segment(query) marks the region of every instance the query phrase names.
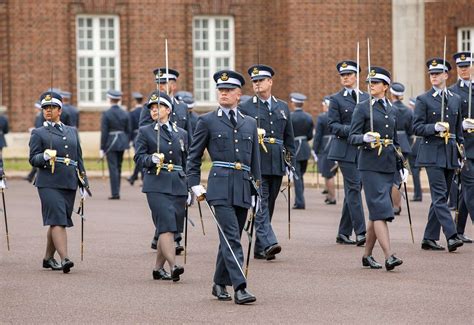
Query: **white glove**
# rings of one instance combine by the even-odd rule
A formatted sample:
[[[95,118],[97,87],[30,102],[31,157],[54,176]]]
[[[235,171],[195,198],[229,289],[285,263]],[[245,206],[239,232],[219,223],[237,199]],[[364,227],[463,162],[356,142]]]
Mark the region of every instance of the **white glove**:
[[[319,161],[318,160],[318,158],[314,150],[311,150],[311,153],[315,162]]]
[[[294,175],[292,170],[287,167],[286,168],[286,174],[289,176],[290,182],[293,182],[293,179]]]
[[[467,120],[463,120],[462,122],[462,126],[464,130],[474,129],[474,123],[472,123],[472,121]]]
[[[43,157],[45,161],[49,161],[51,158],[51,156],[46,152],[44,152],[43,155]]]
[[[4,178],[0,179],[0,189],[4,189],[6,188],[6,184],[4,179],[2,179]]]
[[[371,134],[367,133],[366,132],[363,136],[363,141],[367,143],[371,143],[376,141],[376,137]]]
[[[88,196],[89,198],[89,194],[88,193],[84,188],[80,187],[79,190],[81,197],[81,199],[85,200]]]
[[[157,155],[156,153],[152,155],[152,162],[156,164],[160,164],[161,162],[161,160],[159,156],[158,157],[158,153]]]
[[[437,122],[435,125],[435,131],[439,132],[443,132],[447,131],[446,127],[440,122]]]
[[[190,192],[188,192],[188,195],[186,203],[187,203],[187,206],[191,206],[193,203],[192,196]]]
[[[105,154],[104,150],[100,150],[99,153],[99,157],[100,159],[104,158]]]
[[[403,183],[407,183],[406,182],[408,178],[409,172],[406,168],[403,168],[403,169],[399,171],[401,179]]]
[[[205,194],[206,194],[206,189],[201,185],[194,185],[196,186],[192,186],[191,189],[196,196],[197,197],[199,197]]]

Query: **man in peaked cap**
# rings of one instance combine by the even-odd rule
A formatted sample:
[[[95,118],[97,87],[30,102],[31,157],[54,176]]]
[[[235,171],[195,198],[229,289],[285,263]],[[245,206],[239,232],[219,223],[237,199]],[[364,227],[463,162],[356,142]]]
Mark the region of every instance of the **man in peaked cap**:
[[[452,85],[449,89],[460,96],[462,101],[462,124],[466,159],[464,168],[461,169],[461,179],[462,193],[458,218],[457,223],[457,229],[458,237],[465,243],[472,243],[472,239],[468,237],[464,234],[468,213],[471,217],[471,220],[474,220],[474,133],[474,115],[472,111],[474,110],[474,87],[472,82],[474,73],[471,63],[472,58],[470,52],[457,52],[453,57],[456,63],[458,79],[456,83]],[[469,88],[471,88],[471,96],[470,100],[471,106],[471,115],[469,115]],[[458,195],[458,190],[455,194]]]
[[[129,116],[132,136],[132,141],[135,148],[137,134],[138,136],[139,122],[141,112],[143,108],[142,104],[143,100],[143,95],[139,92],[132,92],[132,96],[135,103],[133,110],[129,112]],[[132,186],[137,179],[141,168],[142,167],[137,164],[136,163],[132,174],[127,180]],[[142,174],[142,181],[143,179],[143,171]]]
[[[439,238],[441,226],[446,238],[449,252],[454,251],[463,244],[462,240],[458,239],[456,227],[451,215],[447,202],[455,170],[461,167],[460,162],[461,155],[458,150],[458,146],[464,143],[463,137],[461,115],[461,98],[456,94],[446,88],[446,82],[451,65],[446,61],[440,58],[433,58],[426,62],[432,86],[428,91],[417,97],[414,114],[413,129],[416,136],[423,136],[423,140],[420,145],[416,163],[417,167],[425,167],[428,177],[432,201],[429,209],[427,226],[426,225],[421,247],[425,250],[444,250],[444,248],[436,242]]]
[[[238,103],[245,80],[239,73],[229,70],[223,70],[213,74],[217,89],[219,108],[200,117],[197,123],[193,141],[190,148],[187,164],[188,185],[198,198],[205,196],[209,205],[214,207],[215,215],[218,225],[220,243],[218,252],[212,294],[220,301],[232,300],[225,286],[233,285],[234,290],[234,301],[238,304],[246,304],[256,301],[255,296],[246,290],[247,283],[243,270],[244,255],[240,240],[242,231],[247,217],[247,211],[252,205],[252,195],[256,195],[257,188],[261,178],[260,169],[260,157],[256,121],[251,117],[243,115],[238,108]],[[201,168],[203,152],[207,149],[213,164],[209,173],[207,191],[201,184]]]
[[[117,90],[109,90],[107,94],[111,107],[102,114],[101,123],[101,142],[99,155],[101,159],[107,158],[110,179],[111,193],[110,200],[120,200],[120,190],[121,174],[124,151],[129,148],[130,132],[130,124],[128,114],[119,106],[122,96],[122,92]]]
[[[294,132],[295,145],[296,149],[295,156],[295,172],[297,177],[294,179],[295,189],[295,202],[293,208],[296,209],[305,209],[304,186],[304,174],[306,173],[308,161],[311,156],[311,150],[308,142],[313,138],[313,129],[314,125],[311,114],[306,113],[303,109],[303,105],[307,98],[306,96],[300,93],[290,93],[290,105],[293,110],[290,115]]]
[[[411,146],[411,152],[408,157],[410,168],[412,175],[414,190],[413,198],[410,200],[416,202],[422,202],[422,190],[420,176],[420,168],[416,166],[416,161],[418,153],[419,146],[423,139],[423,137],[417,136],[412,132],[412,136],[410,140]],[[412,111],[412,115],[415,108],[416,98],[410,97],[408,106]]]
[[[369,98],[367,94],[358,89],[356,73],[361,71],[356,62],[350,60],[346,60],[338,63],[336,67],[340,77],[340,81],[343,87],[340,91],[330,96],[330,103],[328,113],[328,121],[329,131],[335,136],[331,144],[328,159],[338,162],[338,165],[342,173],[344,181],[344,192],[345,194],[340,222],[336,242],[340,244],[356,244],[358,247],[364,245],[366,240],[366,228],[363,208],[362,204],[361,191],[362,187],[360,174],[357,168],[358,149],[348,143],[348,139],[353,112],[357,102],[361,102]],[[355,241],[350,238],[353,230],[356,236]]]
[[[261,188],[262,192],[261,207],[255,219],[256,239],[254,251],[254,258],[259,259],[274,260],[276,254],[280,253],[281,249],[271,225],[271,221],[273,214],[276,200],[279,193],[283,177],[286,171],[290,172],[288,165],[295,166],[295,148],[293,127],[290,118],[290,113],[287,103],[271,95],[274,71],[269,65],[256,64],[247,69],[256,95],[240,105],[243,113],[256,119],[259,130],[262,180]]]

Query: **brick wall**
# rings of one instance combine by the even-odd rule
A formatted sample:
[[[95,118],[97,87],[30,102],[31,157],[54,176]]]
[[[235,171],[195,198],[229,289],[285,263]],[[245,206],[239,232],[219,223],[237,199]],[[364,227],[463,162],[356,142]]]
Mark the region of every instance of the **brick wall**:
[[[370,35],[372,48],[372,63],[391,69],[392,52],[391,27],[391,1],[361,0],[332,0],[176,0],[172,1],[114,0],[44,0],[40,2],[0,0],[0,41],[9,30],[7,42],[0,42],[0,75],[6,75],[7,83],[3,88],[13,131],[24,131],[31,127],[35,112],[33,106],[40,93],[50,86],[51,62],[54,58],[54,86],[76,92],[76,59],[75,18],[77,14],[115,14],[120,16],[121,75],[124,105],[130,106],[131,91],[138,91],[147,94],[155,88],[154,77],[151,72],[155,67],[164,65],[164,38],[168,37],[170,65],[181,72],[179,83],[181,89],[192,90],[192,20],[195,15],[231,15],[235,17],[236,70],[246,74],[247,67],[257,62],[257,44],[261,44],[260,61],[275,67],[274,94],[286,101],[290,92],[299,91],[309,95],[307,109],[315,113],[319,110],[322,97],[336,91],[340,88],[335,65],[341,59],[356,59],[356,41],[361,41],[361,63],[365,75],[366,59],[366,38]],[[100,112],[82,112],[81,117],[81,130],[99,130]],[[244,89],[245,93],[252,94],[251,86],[249,82]],[[6,53],[5,43],[9,44],[10,52]]]

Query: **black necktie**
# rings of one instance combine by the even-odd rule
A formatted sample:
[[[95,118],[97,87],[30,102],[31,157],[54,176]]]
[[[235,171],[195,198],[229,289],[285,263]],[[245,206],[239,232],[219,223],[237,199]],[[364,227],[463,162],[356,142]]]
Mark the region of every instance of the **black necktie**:
[[[230,110],[229,113],[229,118],[234,127],[236,127],[237,123],[235,116],[235,112],[232,110]]]
[[[54,127],[61,132],[63,131],[61,125],[57,123],[53,125],[55,126]]]
[[[355,102],[357,102],[357,95],[355,90],[352,90],[351,95]]]
[[[380,104],[380,106],[381,104],[384,109],[385,107],[385,101],[383,99],[379,99],[378,101]]]
[[[171,138],[171,134],[169,129],[167,125],[165,124],[163,124],[162,127],[162,129],[167,136]]]

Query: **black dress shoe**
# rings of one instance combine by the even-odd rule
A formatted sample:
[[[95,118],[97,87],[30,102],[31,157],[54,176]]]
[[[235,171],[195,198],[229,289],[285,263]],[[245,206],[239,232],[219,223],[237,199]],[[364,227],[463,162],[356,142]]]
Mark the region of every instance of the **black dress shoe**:
[[[342,234],[338,234],[338,236],[336,238],[336,242],[340,244],[350,245],[354,245],[356,242],[350,239],[350,237],[346,235]]]
[[[422,202],[422,198],[413,198],[409,201],[416,202]]]
[[[463,242],[462,240],[455,237],[456,238],[449,239],[448,242],[448,251],[451,252],[455,251],[457,248],[463,246]]]
[[[375,260],[372,255],[368,255],[370,256],[363,256],[362,259],[362,265],[365,267],[369,267],[372,269],[381,269],[382,267],[382,265],[375,261]]]
[[[364,245],[366,241],[366,237],[365,234],[363,235],[357,235],[356,238],[356,243],[355,241],[356,246],[362,246]]]
[[[325,199],[325,204],[330,205],[335,205],[336,203],[336,199],[333,200]]]
[[[43,261],[43,268],[50,268],[53,270],[61,270],[62,268],[61,264],[57,262],[54,258],[50,258],[46,260],[44,258]]]
[[[266,256],[264,252],[254,252],[254,259],[266,259]]]
[[[180,254],[184,251],[184,247],[179,243],[181,242],[176,242],[175,253],[177,255],[182,255]]]
[[[299,209],[303,210],[306,208],[303,206],[297,206],[295,205],[291,208],[294,209]]]
[[[213,284],[212,291],[212,295],[216,297],[217,297],[218,300],[223,301],[228,301],[232,299],[230,294],[227,292],[226,287],[221,285],[215,284]]]
[[[244,304],[251,303],[256,301],[256,297],[245,289],[243,289],[235,291],[234,296],[234,302],[237,304]]]
[[[157,250],[157,244],[158,238],[154,237],[152,240],[151,245],[151,249],[156,250]]]
[[[402,209],[400,206],[399,209],[393,209],[393,211],[394,215],[398,215],[396,216],[400,215],[400,214],[402,210]]]
[[[61,262],[63,273],[69,273],[71,268],[74,267],[74,263],[70,260],[67,258],[66,258]]]
[[[172,279],[170,274],[163,268],[161,268],[157,270],[153,270],[153,274],[152,272],[153,278],[155,280],[170,280]]]
[[[111,196],[107,198],[110,200],[120,200],[120,196]]]
[[[174,283],[180,280],[180,275],[184,273],[184,269],[183,267],[179,265],[174,265],[171,272],[171,277]]]
[[[267,260],[271,260],[275,259],[275,255],[280,253],[281,251],[281,246],[277,244],[275,244],[266,248],[264,252],[266,259]]]
[[[328,194],[328,190],[326,189],[325,189],[321,192],[323,195]]]
[[[421,248],[425,250],[436,250],[438,251],[446,249],[442,246],[438,244],[437,244],[435,240],[425,239],[423,239],[422,242]]]
[[[385,267],[387,271],[393,270],[395,267],[400,265],[404,262],[402,260],[393,255],[391,255],[385,262]]]
[[[473,240],[472,239],[468,237],[463,234],[458,234],[457,236],[459,239],[463,241],[463,243],[473,243]]]
[[[127,178],[127,180],[131,186],[133,186],[135,181],[135,179],[131,177]]]

